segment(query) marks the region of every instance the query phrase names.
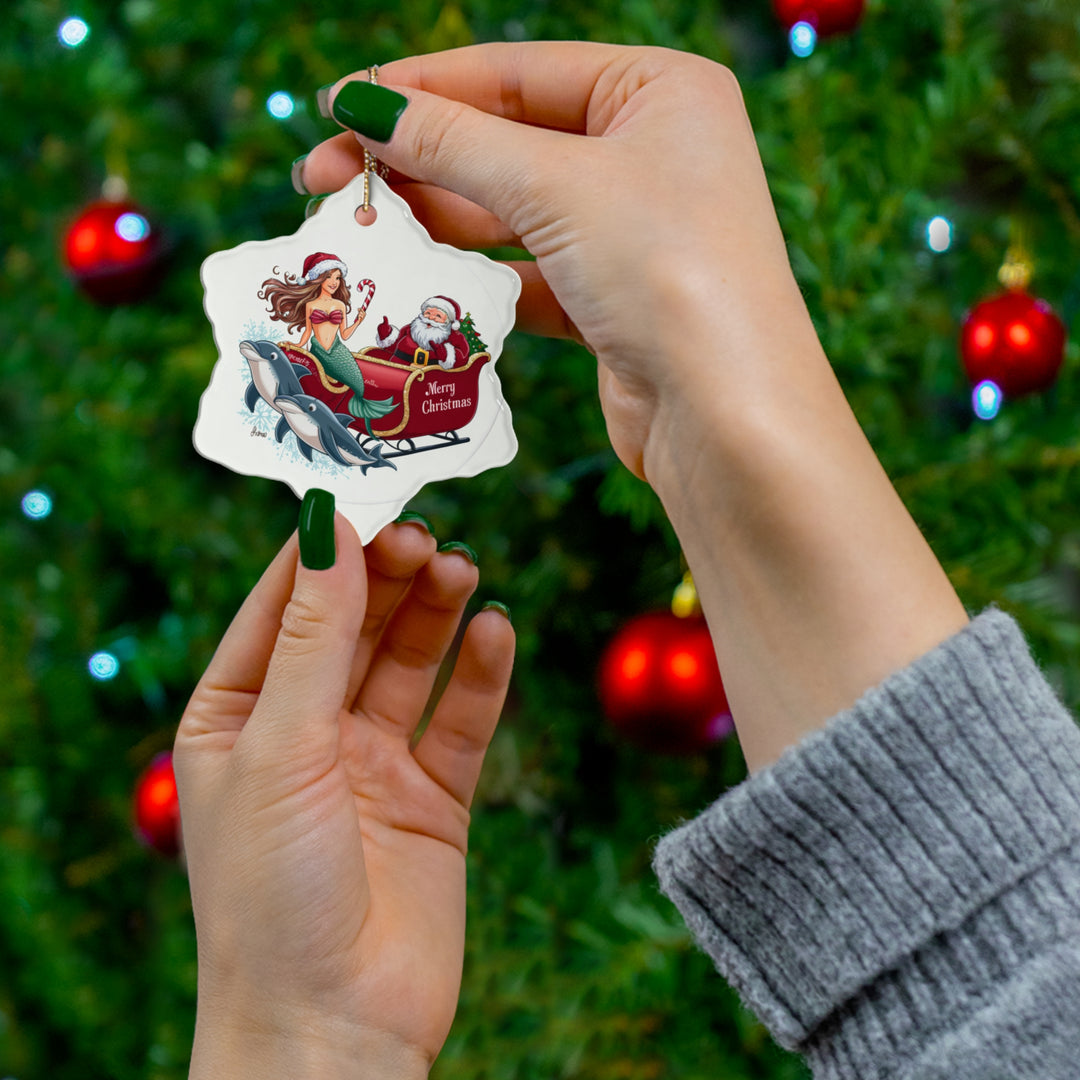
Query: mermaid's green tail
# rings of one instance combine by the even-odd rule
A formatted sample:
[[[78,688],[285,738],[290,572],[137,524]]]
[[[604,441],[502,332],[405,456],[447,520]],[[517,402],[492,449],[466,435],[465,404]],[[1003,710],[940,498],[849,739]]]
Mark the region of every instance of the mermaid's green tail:
[[[330,377],[349,387],[354,392],[347,406],[351,416],[363,420],[368,434],[374,436],[369,420],[384,417],[398,407],[393,398],[379,399],[365,398],[363,377],[354,357],[338,336],[330,350],[325,350],[313,336],[310,343],[310,350]]]

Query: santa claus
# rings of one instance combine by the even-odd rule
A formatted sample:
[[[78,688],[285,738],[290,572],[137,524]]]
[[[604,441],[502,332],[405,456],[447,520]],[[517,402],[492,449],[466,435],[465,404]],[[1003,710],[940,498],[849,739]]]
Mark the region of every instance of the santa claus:
[[[470,351],[466,338],[460,331],[461,308],[456,301],[444,296],[436,296],[428,299],[421,306],[420,314],[407,326],[398,329],[384,316],[377,330],[377,350],[369,350],[369,355],[411,364],[426,364],[433,359],[442,368],[448,370],[468,359]]]

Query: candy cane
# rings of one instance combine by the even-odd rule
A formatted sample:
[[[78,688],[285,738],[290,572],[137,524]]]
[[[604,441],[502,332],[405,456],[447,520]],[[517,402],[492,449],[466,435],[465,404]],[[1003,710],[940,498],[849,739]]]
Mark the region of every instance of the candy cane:
[[[365,314],[374,295],[376,287],[374,282],[369,279],[363,279],[357,285],[358,289],[366,287],[367,290],[366,295],[358,310],[358,317]]]

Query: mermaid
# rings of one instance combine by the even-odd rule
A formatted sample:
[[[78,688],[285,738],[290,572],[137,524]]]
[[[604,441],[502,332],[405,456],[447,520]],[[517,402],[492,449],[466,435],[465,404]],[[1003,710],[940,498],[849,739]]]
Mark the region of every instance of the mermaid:
[[[350,290],[345,280],[348,268],[337,256],[323,252],[316,252],[306,257],[300,277],[287,273],[264,280],[257,297],[268,301],[271,319],[286,322],[290,332],[305,327],[298,347],[308,349],[329,376],[353,391],[347,407],[350,415],[363,421],[369,435],[374,435],[369,421],[386,416],[399,404],[392,398],[370,399],[365,397],[363,376],[355,358],[345,344],[365,317],[367,305],[374,291],[374,284],[368,280],[360,283],[368,288],[367,297],[351,323],[346,324],[346,315],[351,308]]]

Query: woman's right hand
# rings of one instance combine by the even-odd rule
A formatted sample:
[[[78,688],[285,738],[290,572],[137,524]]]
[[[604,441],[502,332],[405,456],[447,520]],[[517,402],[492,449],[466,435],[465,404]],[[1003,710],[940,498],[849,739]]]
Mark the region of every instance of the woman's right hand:
[[[391,182],[438,241],[479,248],[521,243],[537,261],[514,264],[524,283],[517,324],[525,330],[576,337],[598,357],[600,398],[613,448],[626,464],[655,488],[682,544],[709,622],[739,734],[751,769],[766,763],[885,677],[960,629],[967,617],[947,578],[892,487],[842,395],[795,282],[739,87],[731,71],[699,57],[665,50],[571,42],[484,45],[392,62],[379,69],[381,88],[358,87],[368,76],[361,72],[331,87],[329,99],[342,126],[366,128],[386,143],[347,131],[312,150],[302,174],[309,191],[336,191],[362,170],[365,146],[391,167]]]
[[[696,56],[667,50],[571,42],[484,45],[396,61],[379,68],[380,87],[402,92],[409,101],[386,144],[348,131],[314,148],[302,168],[308,191],[336,191],[362,169],[365,146],[392,168],[391,182],[436,239],[468,248],[522,244],[537,260],[512,264],[524,281],[517,325],[542,334],[571,336],[587,345],[599,360],[601,400],[614,450],[635,473],[657,483],[649,444],[668,445],[671,427],[687,428],[689,410],[705,396],[721,404],[778,357],[820,348],[793,277],[738,83],[728,69]],[[334,85],[329,96],[332,110],[349,81],[368,81],[364,71]],[[365,128],[364,108],[333,113]],[[703,409],[702,425],[716,423]]]

